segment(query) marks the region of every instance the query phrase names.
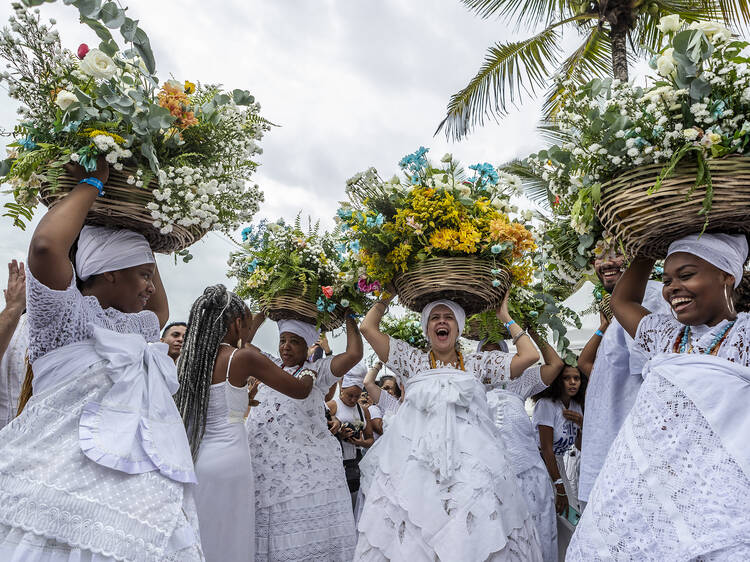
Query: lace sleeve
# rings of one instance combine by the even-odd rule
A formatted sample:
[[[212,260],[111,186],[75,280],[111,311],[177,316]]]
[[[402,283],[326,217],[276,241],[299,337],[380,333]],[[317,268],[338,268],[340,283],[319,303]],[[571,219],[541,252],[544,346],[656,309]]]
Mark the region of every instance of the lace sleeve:
[[[407,343],[403,341],[389,336],[389,354],[387,366],[390,369],[401,378],[408,378],[412,373],[416,373],[426,368],[430,368],[426,358],[426,354],[412,347]]]
[[[379,400],[377,406],[381,409],[384,414],[398,410],[399,404],[399,399],[393,396],[389,393],[385,391],[381,391]]]
[[[510,380],[510,366],[512,354],[501,351],[492,351],[473,354],[468,357],[466,363],[467,370],[472,370],[474,374],[483,384],[496,385]]]
[[[520,395],[524,400],[544,390],[548,386],[541,380],[541,365],[535,365],[525,370],[520,377],[507,382],[506,389]]]
[[[719,348],[719,356],[742,365],[750,366],[750,314],[746,313],[738,313],[735,325],[730,331],[726,342]]]

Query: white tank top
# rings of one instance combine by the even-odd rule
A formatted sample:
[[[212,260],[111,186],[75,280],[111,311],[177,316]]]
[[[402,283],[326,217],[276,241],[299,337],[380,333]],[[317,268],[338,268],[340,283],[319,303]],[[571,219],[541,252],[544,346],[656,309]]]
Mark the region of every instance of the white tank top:
[[[362,424],[366,423],[363,412],[361,416],[356,405],[352,407],[345,405],[337,395],[334,399],[337,405],[336,417],[343,423],[348,422],[355,424]],[[356,446],[346,441],[341,441],[343,460],[350,460],[356,458],[357,448]],[[364,425],[361,426],[364,430]]]

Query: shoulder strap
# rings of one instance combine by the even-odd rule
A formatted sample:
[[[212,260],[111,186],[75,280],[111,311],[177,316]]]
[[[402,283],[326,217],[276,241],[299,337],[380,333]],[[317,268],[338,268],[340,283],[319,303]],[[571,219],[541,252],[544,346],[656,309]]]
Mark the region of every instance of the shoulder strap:
[[[365,418],[359,402],[357,402],[356,405],[357,410],[361,421],[364,423],[365,423]]]
[[[225,381],[228,381],[230,372],[231,363],[234,355],[238,350],[236,347],[232,352],[229,359],[226,372]]]

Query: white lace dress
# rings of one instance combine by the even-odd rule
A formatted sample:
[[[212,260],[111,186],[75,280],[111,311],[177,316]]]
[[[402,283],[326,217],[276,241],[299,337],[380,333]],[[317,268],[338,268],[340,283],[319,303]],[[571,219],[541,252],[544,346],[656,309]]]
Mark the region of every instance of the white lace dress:
[[[679,354],[673,352],[675,342],[681,339],[683,327],[669,315],[649,315],[641,321],[635,341],[651,359],[644,370],[644,381],[634,406],[613,443],[567,552],[567,561],[644,560],[747,561],[750,557],[750,456],[746,440],[750,424],[750,368],[750,316],[739,313],[736,323],[719,349],[717,357],[702,354],[726,325],[725,321],[710,329],[705,326],[693,327],[693,353]]]
[[[525,371],[520,377],[509,381],[503,381],[499,386],[487,392],[487,399],[490,410],[490,415],[501,434],[509,459],[517,474],[520,486],[539,536],[544,562],[556,562],[558,557],[557,536],[557,523],[554,499],[554,491],[547,471],[538,449],[534,428],[525,408],[525,400],[547,388],[541,378],[541,370],[539,366],[533,366]]]
[[[211,385],[210,390],[205,432],[201,440],[195,468],[198,479],[195,496],[200,528],[202,546],[207,562],[249,562],[255,559],[255,536],[254,477],[244,420],[248,402],[248,386],[235,387],[228,380],[234,349],[227,366],[226,381]]]
[[[411,562],[508,560],[537,561],[542,559],[536,530],[495,426],[489,417],[485,391],[480,380],[497,383],[509,378],[510,355],[500,352],[472,354],[465,357],[465,371],[441,367],[431,370],[427,354],[391,337],[388,366],[406,385],[405,399],[383,435],[368,452],[360,464],[365,501],[358,527],[357,561],[407,560]]]
[[[338,441],[329,431],[326,423],[324,396],[337,379],[330,371],[331,356],[303,366],[317,372],[317,379],[310,394],[303,400],[293,399],[262,384],[255,398],[261,403],[252,409],[246,423],[255,479],[256,537],[256,562],[270,561],[350,562],[356,539],[351,499],[344,472],[341,448]],[[269,355],[270,359],[281,366],[281,361]],[[294,373],[297,368],[285,368],[286,372]]]
[[[41,367],[51,355],[68,357],[70,364],[76,364],[80,354],[66,354],[66,347],[78,350],[100,332],[117,338],[120,333],[141,341],[143,358],[152,359],[144,341],[159,341],[159,324],[153,312],[126,314],[110,308],[103,311],[96,297],[84,297],[76,288],[73,280],[65,291],[54,291],[37,281],[29,271],[27,275],[27,295],[30,361],[35,369],[35,393],[22,413],[0,432],[0,560],[44,562],[97,562],[124,560],[141,562],[171,560],[183,562],[202,560],[196,516],[191,487],[164,475],[163,469],[130,474],[101,465],[112,460],[105,454],[96,462],[83,453],[82,447],[92,447],[88,454],[93,456],[97,437],[85,433],[97,424],[86,426],[82,421],[92,403],[100,408],[99,415],[107,415],[106,400],[122,370],[108,364],[108,360],[84,360],[91,356],[80,355],[79,365],[64,377],[54,377],[70,366],[64,362],[38,380],[36,374],[45,372]],[[121,452],[121,443],[109,443],[115,457]],[[173,443],[173,447],[187,446],[186,436],[183,443]],[[150,384],[160,386],[162,381],[153,378]],[[141,463],[151,463],[151,458],[140,458]],[[173,415],[180,419],[172,400]],[[56,382],[41,386],[49,378]],[[130,435],[123,434],[123,440],[129,441]],[[37,382],[43,390],[37,393]]]

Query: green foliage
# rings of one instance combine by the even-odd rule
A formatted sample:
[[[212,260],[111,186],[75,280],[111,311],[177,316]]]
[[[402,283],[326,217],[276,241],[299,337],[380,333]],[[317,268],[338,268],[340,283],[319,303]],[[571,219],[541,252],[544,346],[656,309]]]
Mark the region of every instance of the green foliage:
[[[429,348],[429,343],[423,333],[421,325],[421,316],[415,313],[409,313],[404,316],[399,317],[387,315],[381,320],[380,331],[392,337],[406,342],[410,345],[418,349],[425,351]]]

